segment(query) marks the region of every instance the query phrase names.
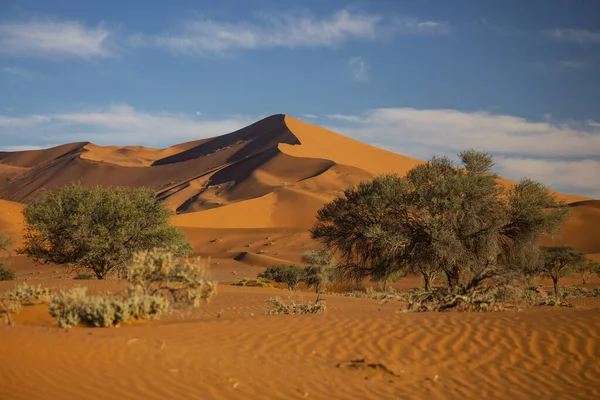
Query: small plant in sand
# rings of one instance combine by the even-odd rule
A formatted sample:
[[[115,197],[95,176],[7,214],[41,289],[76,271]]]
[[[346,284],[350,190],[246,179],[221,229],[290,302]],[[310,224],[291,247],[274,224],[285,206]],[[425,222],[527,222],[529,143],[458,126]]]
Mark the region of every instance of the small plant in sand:
[[[208,275],[208,269],[209,261],[200,258],[177,260],[170,251],[163,249],[155,249],[150,251],[142,251],[135,254],[132,261],[127,270],[128,290],[131,296],[135,295],[156,296],[166,296],[174,302],[198,307],[202,301],[208,301],[216,294],[217,284]]]
[[[242,278],[244,279],[239,279],[233,283],[231,284],[234,286],[255,287],[270,287],[273,285],[271,285],[266,281],[260,278],[254,278],[256,279],[248,278]]]
[[[337,271],[334,267],[334,258],[332,253],[325,249],[323,249],[305,252],[302,256],[302,262],[309,265],[304,269],[305,280],[308,287],[314,288],[318,299],[322,291],[326,289],[329,283],[338,279]]]
[[[61,291],[53,295],[49,303],[49,314],[57,320],[59,327],[69,328],[78,325],[81,319],[80,314],[80,305],[85,299],[87,288],[83,287],[78,287],[65,291]]]
[[[314,302],[304,302],[300,299],[296,299],[291,295],[286,303],[281,297],[277,296],[268,299],[267,301],[269,304],[265,312],[266,314],[270,315],[289,314],[287,315],[304,314],[326,313],[326,304],[324,300],[320,299]]]
[[[577,252],[572,248],[567,246],[550,246],[542,248],[543,258],[543,262],[540,267],[543,275],[552,279],[553,283],[554,294],[557,299],[560,299],[559,280],[584,264],[586,259],[584,254]]]
[[[0,281],[11,281],[16,279],[16,275],[14,271],[7,268],[1,263],[0,264]]]
[[[600,263],[593,260],[588,260],[587,263],[580,263],[575,269],[575,271],[581,274],[581,278],[582,284],[588,284],[590,277],[594,274],[600,275]]]
[[[267,268],[264,272],[258,275],[258,278],[267,280],[279,283],[283,283],[287,284],[289,290],[297,290],[299,282],[306,278],[306,274],[304,269],[295,265],[282,265],[280,266],[275,266]]]

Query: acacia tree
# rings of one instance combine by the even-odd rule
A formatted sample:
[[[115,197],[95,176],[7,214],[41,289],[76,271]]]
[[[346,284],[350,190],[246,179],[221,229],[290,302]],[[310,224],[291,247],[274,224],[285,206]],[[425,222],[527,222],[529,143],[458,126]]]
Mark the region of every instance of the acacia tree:
[[[45,264],[49,263],[65,265],[73,269],[89,269],[100,279],[104,279],[108,274],[125,266],[130,262],[135,252],[157,248],[169,248],[176,256],[185,256],[191,253],[192,248],[181,231],[168,223],[172,212],[163,203],[156,200],[154,192],[147,188],[105,187],[97,186],[88,188],[77,185],[72,185],[44,191],[23,209],[25,223],[24,246],[16,252],[31,257],[36,263]]]
[[[582,284],[587,284],[592,274],[600,274],[600,263],[590,259],[585,263],[580,263],[576,268],[576,272],[580,273],[581,275]]]
[[[305,252],[302,256],[302,262],[308,265],[305,269],[305,281],[308,287],[314,287],[317,295],[317,300],[320,298],[321,290],[325,288],[334,277],[334,267],[334,258],[332,253],[325,249],[321,249]]]
[[[548,246],[542,248],[544,260],[541,266],[542,272],[544,275],[552,279],[555,297],[559,298],[559,280],[570,273],[581,265],[585,263],[586,258],[584,254],[576,251],[571,247],[567,246]]]
[[[415,270],[423,269],[428,274],[439,272],[443,275],[451,292],[463,293],[479,287],[487,279],[523,268],[516,255],[534,251],[539,238],[555,232],[568,214],[566,206],[556,200],[546,188],[526,178],[508,191],[491,171],[493,160],[489,154],[470,150],[460,153],[461,169],[445,157],[433,157],[429,162],[416,166],[403,177],[396,175],[384,175],[349,189],[318,211],[317,222],[311,231],[312,237],[323,242],[328,248],[338,251],[342,255],[341,265],[350,276],[362,278],[394,273],[410,266]]]

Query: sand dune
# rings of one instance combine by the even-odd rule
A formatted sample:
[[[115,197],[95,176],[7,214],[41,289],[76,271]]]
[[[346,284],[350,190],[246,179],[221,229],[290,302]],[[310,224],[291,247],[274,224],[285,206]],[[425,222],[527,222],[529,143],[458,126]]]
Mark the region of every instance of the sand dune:
[[[98,146],[87,142],[67,144],[44,150],[0,153],[0,198],[22,203],[30,201],[40,190],[76,182],[86,185],[108,185],[149,186],[157,191],[158,197],[179,213],[173,220],[174,225],[187,228],[268,229],[283,228],[308,230],[314,223],[316,211],[347,187],[372,178],[376,174],[388,172],[404,173],[422,161],[373,147],[322,128],[281,114],[271,116],[230,134],[181,144],[164,149],[155,149],[136,146]],[[558,194],[559,198],[573,204],[573,217],[565,226],[558,242],[572,243],[575,247],[589,253],[600,253],[600,243],[597,232],[596,211],[584,196]],[[514,182],[501,178],[504,185],[511,186]]]
[[[589,254],[600,253],[600,200],[590,200],[570,204],[571,216],[562,226],[560,232],[555,238],[544,241],[548,244],[564,244],[572,246],[578,250]]]

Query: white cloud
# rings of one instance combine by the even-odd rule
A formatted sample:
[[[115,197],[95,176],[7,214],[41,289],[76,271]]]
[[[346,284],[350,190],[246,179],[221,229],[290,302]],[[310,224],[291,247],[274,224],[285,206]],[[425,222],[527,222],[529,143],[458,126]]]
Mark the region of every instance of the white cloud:
[[[43,141],[60,142],[90,141],[103,145],[128,145],[139,144],[163,147],[187,141],[211,137],[231,132],[255,122],[259,118],[244,116],[232,116],[221,119],[197,120],[184,113],[161,112],[151,113],[137,110],[127,104],[123,104],[101,109],[70,113],[25,116],[20,118],[0,116],[0,141],[8,141],[8,137],[14,141],[39,143]]]
[[[318,18],[309,14],[292,14],[288,13],[270,14],[261,14],[252,22],[233,23],[202,18],[185,22],[179,32],[153,36],[139,34],[132,37],[130,42],[134,46],[156,46],[168,48],[175,53],[193,55],[225,54],[237,50],[251,50],[267,48],[295,48],[338,47],[351,40],[370,40],[393,34],[401,34],[414,35],[443,33],[447,31],[447,24],[430,21],[421,21],[410,19],[399,19],[386,21],[381,15],[341,10],[325,18]]]
[[[75,21],[41,20],[34,20],[25,22],[0,22],[0,53],[23,56],[58,58],[69,57],[76,57],[86,59],[112,56],[113,54],[109,47],[111,31],[103,27],[89,28]]]
[[[484,112],[463,112],[455,110],[420,110],[409,108],[386,108],[373,110],[361,115],[350,115],[330,114],[328,118],[343,122],[343,125],[329,125],[330,129],[363,141],[403,154],[422,159],[428,159],[433,153],[454,156],[460,151],[469,148],[489,151],[504,159],[502,163],[507,178],[514,179],[529,175],[558,190],[596,195],[600,189],[600,168],[596,168],[600,159],[600,126],[596,121],[572,122],[565,124],[529,121],[515,116],[492,114]],[[565,170],[580,171],[578,177],[595,175],[593,182],[586,183],[574,176],[571,185],[567,185],[567,173],[558,173]],[[536,175],[531,175],[525,166],[531,166]],[[547,166],[545,171],[541,166]]]
[[[306,113],[305,114],[301,114],[303,117],[313,119],[320,119],[320,117],[314,114]]]
[[[328,114],[325,116],[329,119],[352,123],[357,123],[366,122],[369,120],[355,115],[333,114]]]
[[[555,29],[549,32],[550,37],[558,41],[573,42],[581,44],[592,43],[600,43],[600,31],[591,31],[580,29]]]
[[[355,81],[364,82],[368,80],[368,71],[370,67],[366,60],[362,57],[351,57],[349,60],[348,65]]]
[[[591,159],[575,160],[539,159],[516,157],[500,157],[496,160],[498,172],[503,176],[526,177],[545,183],[550,183],[553,187],[558,188],[562,191],[568,193],[584,193],[595,198],[600,198],[600,160],[589,160]]]
[[[22,68],[12,67],[4,67],[0,70],[5,73],[17,76],[28,79],[32,79],[32,73],[27,70]]]
[[[13,152],[21,151],[34,150],[39,150],[47,147],[45,147],[32,145],[31,146],[27,145],[17,145],[13,146],[0,146],[0,151]],[[50,146],[46,146],[48,147],[52,147],[51,144]]]

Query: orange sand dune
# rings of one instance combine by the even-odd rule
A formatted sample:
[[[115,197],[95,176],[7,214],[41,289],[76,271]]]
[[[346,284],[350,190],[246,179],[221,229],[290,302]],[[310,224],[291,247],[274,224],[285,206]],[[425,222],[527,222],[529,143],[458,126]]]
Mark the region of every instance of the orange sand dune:
[[[179,213],[173,220],[174,225],[189,228],[301,229],[305,231],[313,225],[317,210],[347,187],[372,178],[376,174],[388,172],[404,173],[422,161],[373,147],[322,128],[280,114],[271,116],[230,134],[181,144],[165,149],[154,149],[137,146],[99,146],[89,143],[74,143],[43,150],[0,153],[0,199],[28,203],[40,190],[76,182],[91,185],[149,186],[157,191],[158,197]],[[571,243],[587,252],[598,252],[600,247],[594,209],[587,204],[573,204],[574,216],[567,224],[559,241]],[[560,198],[572,204],[587,199],[581,196],[559,194]],[[508,186],[515,183],[504,179],[500,180]]]
[[[600,200],[590,200],[570,204],[571,216],[569,220],[564,223],[559,234],[553,239],[548,240],[544,243],[551,244],[564,244],[569,245],[580,251],[591,254],[596,253],[600,253]]]
[[[329,312],[323,315],[285,316],[264,315],[266,298],[274,295],[287,296],[287,290],[267,288],[241,288],[219,285],[219,294],[212,302],[191,313],[177,313],[161,321],[124,325],[117,329],[78,328],[67,331],[55,328],[43,305],[27,309],[15,317],[16,327],[0,326],[0,398],[13,400],[58,399],[172,399],[176,398],[221,399],[257,398],[264,399],[451,399],[474,398],[507,399],[591,399],[600,397],[600,366],[599,362],[600,320],[598,311],[586,309],[564,310],[530,310],[521,312],[397,314],[398,303],[390,303],[382,307],[378,301],[326,296]],[[95,290],[108,289],[116,285],[112,282],[95,282]],[[351,361],[365,359],[373,368]],[[314,299],[314,294],[302,293],[305,299]]]

